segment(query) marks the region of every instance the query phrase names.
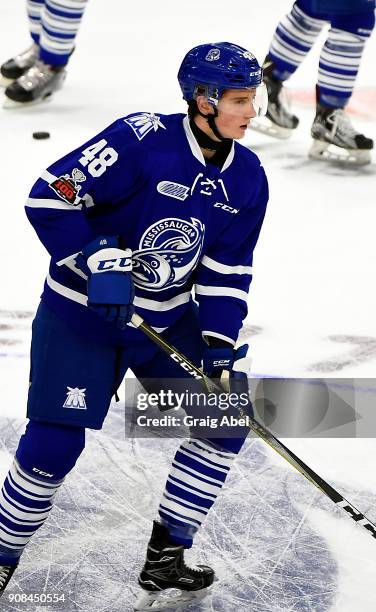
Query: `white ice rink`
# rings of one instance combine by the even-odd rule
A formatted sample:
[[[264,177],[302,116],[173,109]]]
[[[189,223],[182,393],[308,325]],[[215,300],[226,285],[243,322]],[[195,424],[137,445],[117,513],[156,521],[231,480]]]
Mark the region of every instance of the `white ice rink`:
[[[278,19],[291,7],[291,0],[246,1],[200,0],[131,3],[124,0],[89,0],[64,89],[50,102],[26,109],[0,110],[1,215],[0,388],[0,476],[5,475],[23,429],[28,379],[28,355],[31,323],[48,265],[48,257],[25,217],[23,207],[29,189],[42,170],[59,157],[79,145],[116,118],[135,111],[181,112],[185,110],[175,74],[185,51],[201,42],[227,40],[249,47],[262,61]],[[353,169],[308,160],[314,89],[321,38],[291,81],[295,111],[302,121],[290,141],[274,141],[250,130],[243,142],[260,156],[270,181],[270,203],[254,261],[255,272],[249,300],[249,315],[243,335],[251,338],[254,375],[376,378],[376,297],[374,274],[376,263],[376,152],[372,165]],[[213,565],[219,578],[207,603],[186,608],[191,612],[373,612],[375,608],[376,541],[335,509],[332,503],[257,440],[251,439],[242,452],[190,556]],[[50,518],[25,551],[22,562],[9,588],[10,593],[66,593],[66,606],[42,607],[47,610],[130,612],[137,589],[136,579],[176,441],[124,440],[124,410],[114,404],[102,432],[89,432],[87,447],[76,471],[68,478]],[[370,430],[368,439],[324,440],[287,440],[287,445],[376,522],[375,432]],[[354,125],[376,141],[376,34],[366,48],[351,108]],[[0,7],[0,63],[29,45],[24,1],[2,0]],[[40,610],[36,604],[9,603],[6,593],[0,604],[0,610]],[[45,141],[32,140],[32,131],[49,130],[51,138]]]

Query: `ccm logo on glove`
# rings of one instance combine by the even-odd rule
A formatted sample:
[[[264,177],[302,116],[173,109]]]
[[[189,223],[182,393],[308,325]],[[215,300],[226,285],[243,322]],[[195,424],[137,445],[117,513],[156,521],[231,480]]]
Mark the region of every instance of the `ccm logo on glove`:
[[[130,249],[106,248],[91,255],[87,260],[87,264],[92,274],[93,273],[98,273],[111,271],[128,272],[132,271],[132,253]],[[105,253],[106,259],[102,259]]]

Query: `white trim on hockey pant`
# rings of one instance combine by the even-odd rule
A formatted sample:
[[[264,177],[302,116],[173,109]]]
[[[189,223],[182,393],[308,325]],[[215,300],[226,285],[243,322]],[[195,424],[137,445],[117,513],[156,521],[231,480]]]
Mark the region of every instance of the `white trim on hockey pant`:
[[[196,284],[195,287],[195,291],[196,295],[201,295],[213,297],[219,296],[220,297],[232,297],[247,302],[248,295],[245,291],[233,288],[220,286],[207,286]]]
[[[206,255],[204,255],[200,263],[206,267],[219,273],[224,274],[244,274],[253,275],[253,266],[233,265],[226,265],[219,262],[211,258]]]

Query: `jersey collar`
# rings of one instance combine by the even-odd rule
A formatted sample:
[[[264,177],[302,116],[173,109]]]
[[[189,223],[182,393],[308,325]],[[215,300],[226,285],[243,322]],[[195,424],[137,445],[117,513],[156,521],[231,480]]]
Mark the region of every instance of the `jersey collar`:
[[[201,150],[192,132],[189,122],[188,116],[185,116],[183,120],[183,125],[186,136],[192,153],[195,158],[202,164],[206,167],[206,162]],[[225,171],[231,164],[233,160],[234,156],[234,142],[233,142],[229,153],[221,169],[221,173]]]

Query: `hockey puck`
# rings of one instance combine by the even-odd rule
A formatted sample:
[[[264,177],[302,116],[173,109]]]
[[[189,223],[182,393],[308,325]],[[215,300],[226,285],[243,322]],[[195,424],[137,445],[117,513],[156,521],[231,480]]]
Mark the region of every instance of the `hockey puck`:
[[[47,139],[50,137],[50,133],[48,132],[40,131],[38,132],[34,132],[32,135],[34,139],[38,140]]]

